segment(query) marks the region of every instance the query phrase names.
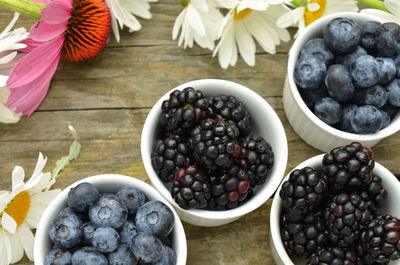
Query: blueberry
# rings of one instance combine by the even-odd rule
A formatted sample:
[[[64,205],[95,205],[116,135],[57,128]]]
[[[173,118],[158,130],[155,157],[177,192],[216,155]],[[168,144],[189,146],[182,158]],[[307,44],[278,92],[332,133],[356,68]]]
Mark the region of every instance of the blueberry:
[[[317,38],[309,41],[304,45],[300,52],[300,57],[302,57],[308,55],[313,55],[319,57],[325,64],[328,68],[334,61],[334,55],[330,49],[326,46],[325,41],[321,38]]]
[[[134,236],[138,233],[134,222],[130,220],[129,220],[122,226],[122,230],[120,232],[120,238],[121,244],[123,244],[130,245]]]
[[[152,264],[155,265],[175,265],[177,260],[176,257],[175,251],[173,250],[169,247],[164,245],[162,255],[160,259],[154,263]]]
[[[95,248],[91,247],[82,247],[73,253],[72,258],[72,265],[108,265],[108,261],[106,257],[101,253],[96,250]]]
[[[383,122],[383,116],[380,110],[373,106],[369,105],[365,105],[357,108],[354,115],[351,120],[351,124],[355,132],[361,134],[367,134],[374,133],[380,129],[382,128]]]
[[[164,245],[171,247],[172,245],[172,241],[170,235],[169,237],[159,238],[160,240],[163,244]]]
[[[60,211],[59,215],[71,214],[75,215],[80,219],[82,223],[87,221],[88,219],[88,217],[87,212],[79,212],[73,211],[71,207],[67,207]]]
[[[118,232],[114,229],[110,227],[100,227],[95,230],[95,231],[92,238],[92,246],[96,248],[98,252],[105,253],[110,253],[114,251],[118,248],[120,238]]]
[[[333,99],[329,97],[326,97],[317,102],[315,106],[314,112],[317,117],[326,123],[330,125],[336,124],[340,121],[342,113],[342,111],[341,107],[339,103]]]
[[[146,203],[140,207],[135,218],[136,222],[136,226],[138,231],[147,233],[152,234],[158,237],[166,237],[170,234],[173,229],[174,225],[174,217],[173,213],[170,208],[163,203],[159,201],[154,200]]]
[[[94,232],[95,232],[96,228],[92,223],[88,222],[84,224],[83,223],[82,236],[82,243],[86,245],[91,245],[92,240]]]
[[[351,100],[353,96],[355,88],[354,88],[350,74],[347,68],[340,64],[335,64],[330,66],[327,72],[325,79],[325,83],[328,89],[329,95],[334,99],[340,102],[345,102]]]
[[[345,107],[344,107],[342,115],[340,122],[340,130],[342,130],[346,132],[353,133],[354,131],[351,125],[351,120],[355,113],[355,111],[358,107],[359,106],[352,104],[350,104]]]
[[[392,120],[395,117],[398,112],[399,108],[394,106],[388,101],[381,109],[383,111],[387,113],[391,118]]]
[[[71,257],[72,257],[71,253],[65,250],[55,247],[48,253],[45,259],[45,265],[70,265],[71,263]]]
[[[361,46],[370,51],[372,51],[376,49],[375,42],[375,38],[377,30],[381,24],[379,22],[373,21],[367,21],[361,25]]]
[[[356,50],[352,53],[346,54],[341,54],[337,55],[336,59],[336,63],[338,64],[342,64],[348,69],[350,69],[351,66],[355,61],[358,58],[365,55],[368,55],[367,51],[363,48],[359,46],[358,46]]]
[[[109,262],[109,265],[136,265],[137,263],[136,257],[134,256],[129,247],[125,245],[122,245],[118,247],[118,249],[114,252],[109,254],[108,258]]]
[[[77,186],[76,187],[71,189],[68,194],[68,206],[70,206],[74,211],[83,212],[88,211],[89,207],[94,203],[98,196],[98,192],[96,188],[92,184],[88,183],[82,183]]]
[[[326,73],[326,66],[322,60],[318,57],[311,55],[306,55],[306,56],[299,58],[295,66],[294,78],[297,85],[304,89],[315,89],[319,87],[322,83]]]
[[[388,92],[388,100],[393,106],[400,107],[400,79],[394,79],[386,88]]]
[[[76,215],[70,214],[66,214],[64,215],[59,215],[53,222],[49,230],[49,234],[50,238],[55,245],[59,247],[64,249],[68,249],[73,247],[77,245],[81,242],[82,230],[82,223]]]
[[[394,61],[396,68],[396,77],[399,78],[400,78],[400,53],[399,55],[395,57]]]
[[[383,57],[393,57],[397,55],[400,51],[399,37],[400,33],[400,26],[395,23],[385,23],[378,27],[375,40],[377,51],[378,49],[378,54]]]
[[[360,27],[357,23],[350,19],[346,18],[336,18],[331,21],[323,30],[323,36],[326,44],[329,48],[335,52],[340,53],[350,53],[354,51],[360,43],[361,35],[361,31]]]
[[[128,210],[128,214],[131,215],[135,215],[139,207],[145,203],[145,197],[144,193],[140,190],[136,188],[129,186],[124,186],[116,193],[117,197],[122,201]]]
[[[354,101],[359,105],[372,105],[378,108],[380,108],[386,104],[388,98],[388,94],[386,90],[382,86],[378,85],[369,88],[365,88],[357,89],[355,94]]]
[[[353,80],[355,85],[359,87],[364,87],[364,88],[373,86],[377,84],[380,80],[381,76],[381,72],[380,65],[377,60],[373,57],[369,55],[365,55],[358,58],[356,60],[351,66],[350,69],[351,76]]]
[[[393,59],[384,57],[378,57],[376,59],[380,65],[381,73],[381,77],[379,83],[383,85],[384,85],[388,83],[395,77],[396,73],[396,67]]]
[[[160,240],[156,237],[150,234],[142,233],[140,233],[134,237],[131,246],[130,245],[131,250],[138,260],[142,261],[146,263],[150,263],[158,261],[161,257],[162,256],[163,246]]]
[[[383,122],[382,129],[388,127],[390,125],[391,119],[391,118],[387,112],[381,110],[381,111],[383,118]]]
[[[325,97],[327,97],[330,95],[329,94],[325,86],[321,86],[320,88],[314,89],[301,89],[299,86],[299,91],[301,95],[303,100],[308,107],[313,111],[316,103],[318,101]]]
[[[115,229],[119,229],[127,220],[128,212],[126,208],[116,195],[112,194],[102,194],[97,200],[89,209],[89,218],[92,223],[97,227],[103,226],[107,226],[111,227]]]

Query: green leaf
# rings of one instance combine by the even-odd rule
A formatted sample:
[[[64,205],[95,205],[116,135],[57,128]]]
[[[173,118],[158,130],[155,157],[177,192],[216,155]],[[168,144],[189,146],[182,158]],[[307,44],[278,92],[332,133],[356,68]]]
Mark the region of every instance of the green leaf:
[[[54,180],[57,180],[59,177],[60,172],[65,169],[65,167],[69,165],[72,160],[76,159],[79,155],[81,149],[81,145],[76,139],[71,145],[69,150],[69,154],[68,155],[63,157],[59,160],[56,162],[56,166],[53,170],[52,175]]]

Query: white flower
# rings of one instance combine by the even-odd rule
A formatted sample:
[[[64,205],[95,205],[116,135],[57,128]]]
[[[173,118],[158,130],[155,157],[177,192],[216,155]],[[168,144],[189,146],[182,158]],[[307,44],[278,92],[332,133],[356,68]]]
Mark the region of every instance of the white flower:
[[[46,190],[56,181],[51,178],[51,173],[42,173],[43,169],[47,161],[40,152],[37,164],[31,177],[26,183],[24,182],[25,174],[22,167],[16,166],[12,173],[12,192],[6,192],[4,191],[0,192],[0,214],[1,218],[0,233],[0,264],[4,265],[17,262],[23,257],[24,251],[29,259],[33,261],[33,252],[34,236],[31,230],[37,228],[38,223],[44,211],[48,205],[61,190]]]
[[[339,12],[343,12],[358,11],[357,0],[304,0],[304,6],[296,7],[293,9],[288,7],[288,11],[277,20],[277,25],[282,28],[287,28],[293,26],[298,26],[298,31],[296,36],[307,26],[323,16]]]
[[[0,34],[0,122],[5,123],[15,123],[19,121],[21,114],[17,114],[12,110],[11,110],[5,105],[9,95],[10,91],[6,86],[6,82],[9,74],[12,68],[18,60],[17,56],[18,52],[16,50],[25,48],[27,46],[20,42],[24,40],[29,36],[25,28],[20,28],[11,30],[14,25],[19,17],[19,13],[15,13],[13,18],[9,24]]]
[[[400,1],[398,0],[384,0],[384,4],[385,6],[391,13],[386,12],[381,10],[373,9],[365,9],[360,12],[365,13],[377,16],[384,19],[385,21],[389,22],[393,22],[399,24],[400,24]]]
[[[281,29],[276,26],[276,19],[286,11],[281,5],[270,5],[271,1],[245,0],[224,0],[220,2],[231,2],[231,5],[225,5],[231,7],[230,11],[226,14],[219,34],[220,40],[214,51],[213,56],[218,55],[220,66],[225,69],[236,64],[239,52],[244,61],[251,66],[255,66],[255,56],[256,48],[255,39],[264,51],[273,54],[276,52],[276,46],[280,44],[281,40],[286,42],[290,40],[290,33],[285,29]],[[273,3],[278,3],[283,2],[274,0]]]
[[[141,29],[141,25],[136,16],[146,19],[151,19],[150,6],[150,2],[157,2],[157,0],[105,0],[106,3],[110,10],[111,16],[111,21],[113,32],[118,43],[120,39],[119,30],[119,26],[122,30],[124,25],[129,28],[129,32],[138,31]]]
[[[181,32],[178,43],[179,46],[188,47],[192,48],[195,41],[200,47],[212,50],[215,46],[214,42],[217,38],[218,34],[218,28],[223,18],[222,15],[217,7],[217,3],[213,0],[185,0],[181,3],[187,4],[176,19],[174,25],[172,35],[174,41],[178,36],[179,32]]]

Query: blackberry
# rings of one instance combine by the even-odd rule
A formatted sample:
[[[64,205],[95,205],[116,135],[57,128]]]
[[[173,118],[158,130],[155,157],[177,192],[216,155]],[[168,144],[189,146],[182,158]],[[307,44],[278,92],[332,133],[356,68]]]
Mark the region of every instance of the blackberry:
[[[184,209],[197,208],[205,208],[208,204],[209,199],[210,201],[210,188],[209,183],[204,172],[200,171],[194,166],[190,166],[183,169],[179,169],[175,174],[175,180],[171,189],[171,194],[175,201],[180,207]]]
[[[216,119],[229,120],[233,121],[238,128],[242,136],[245,136],[249,134],[251,130],[251,115],[247,110],[245,105],[234,96],[221,95],[217,95],[219,96],[214,96],[210,98],[210,106],[213,110],[213,114]]]
[[[400,220],[397,218],[390,215],[383,215],[385,216],[380,216],[370,222],[367,229],[361,234],[361,241],[366,252],[369,258],[379,263],[383,263],[400,258]]]
[[[184,143],[182,139],[178,136],[173,134],[169,134],[163,139],[156,140],[154,144],[153,151],[151,155],[151,161],[154,169],[163,182],[169,182],[173,181],[175,172],[180,168],[184,168],[190,165],[191,161],[190,156],[190,150],[188,145]]]
[[[289,221],[300,221],[304,215],[315,212],[321,204],[322,200],[326,197],[328,190],[324,177],[320,173],[309,167],[305,167],[305,168],[292,171],[288,180],[283,183],[279,194],[282,200],[283,210],[288,215]]]
[[[328,244],[328,237],[324,221],[320,212],[307,215],[302,221],[298,222],[290,222],[286,215],[282,215],[281,224],[281,236],[283,244],[288,254],[292,256],[296,255],[299,257],[308,257],[315,253],[319,250],[326,247]]]
[[[204,95],[202,91],[193,89],[192,87],[188,87],[181,91],[176,90],[171,93],[169,99],[163,102],[161,108],[162,112],[161,115],[160,122],[167,132],[177,134],[183,134],[185,130],[189,130],[195,126],[198,122],[207,117],[207,116],[210,111],[209,107],[209,103],[207,99]]]
[[[329,238],[332,243],[339,247],[344,248],[352,246],[358,239],[362,229],[368,224],[372,217],[371,213],[366,202],[361,199],[361,197],[355,194],[350,194],[343,193],[334,197],[328,206],[324,213],[324,217],[327,224]]]
[[[373,151],[367,147],[362,146],[360,143],[354,142],[347,146],[335,148],[323,157],[323,170],[328,179],[328,183],[332,190],[339,193],[346,189],[350,190],[364,187],[371,182],[373,174],[373,170],[375,163],[373,159]]]
[[[325,249],[319,251],[310,257],[308,261],[307,260],[307,265],[352,265],[356,264],[357,257],[356,252],[352,250],[348,250],[336,247]]]
[[[387,196],[387,192],[382,185],[382,180],[381,178],[377,176],[373,176],[372,180],[365,188],[365,190],[361,191],[359,195],[365,201],[371,201],[371,206],[370,204],[369,208],[373,214],[376,214],[381,207],[382,207],[385,200]]]
[[[209,209],[213,209],[222,210],[235,208],[243,203],[249,199],[253,193],[253,191],[250,186],[248,176],[244,170],[239,168],[236,164],[229,169],[218,172],[210,176],[211,190],[211,197],[209,205]]]
[[[274,154],[271,147],[269,143],[265,141],[262,137],[254,133],[252,134],[243,139],[242,138],[241,147],[243,148],[241,156],[243,157],[240,161],[241,166],[244,168],[249,176],[251,187],[262,184],[266,181],[269,171],[274,165]]]
[[[358,242],[355,247],[354,250],[356,251],[357,257],[355,264],[358,265],[381,265],[388,264],[387,262],[383,263],[379,263],[374,260],[371,256],[367,254],[367,252],[362,245],[362,242]]]
[[[219,121],[212,119],[206,119],[201,121],[200,125],[194,128],[191,133],[190,143],[193,150],[193,155],[196,160],[208,170],[215,170],[218,168],[228,168],[232,166],[234,162],[234,158],[239,158],[241,148],[237,142],[237,138],[239,134],[237,127],[233,123],[224,121]]]

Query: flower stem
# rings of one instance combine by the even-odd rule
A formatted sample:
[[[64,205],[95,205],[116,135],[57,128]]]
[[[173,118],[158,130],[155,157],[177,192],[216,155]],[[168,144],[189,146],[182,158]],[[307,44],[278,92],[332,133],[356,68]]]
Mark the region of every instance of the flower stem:
[[[291,2],[294,6],[299,7],[303,7],[307,5],[308,1],[306,0],[292,0]]]
[[[384,2],[377,0],[356,0],[360,3],[372,8],[388,12],[390,13],[390,11],[385,7]]]
[[[41,18],[41,14],[40,13],[43,8],[46,4],[42,3],[38,3],[30,0],[0,0],[0,7],[7,9],[12,11],[21,13],[21,14],[29,16],[33,18],[39,19]]]

